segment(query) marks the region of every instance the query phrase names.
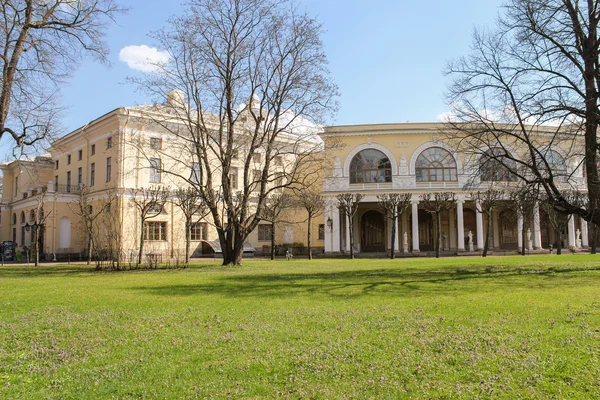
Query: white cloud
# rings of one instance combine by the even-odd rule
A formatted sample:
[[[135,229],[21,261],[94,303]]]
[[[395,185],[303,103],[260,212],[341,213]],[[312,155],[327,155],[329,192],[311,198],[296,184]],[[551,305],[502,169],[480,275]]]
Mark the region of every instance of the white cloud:
[[[167,63],[169,60],[169,54],[165,51],[161,51],[156,48],[143,45],[132,45],[122,48],[119,54],[119,60],[126,63],[132,69],[144,72],[152,72],[158,70],[157,63]]]

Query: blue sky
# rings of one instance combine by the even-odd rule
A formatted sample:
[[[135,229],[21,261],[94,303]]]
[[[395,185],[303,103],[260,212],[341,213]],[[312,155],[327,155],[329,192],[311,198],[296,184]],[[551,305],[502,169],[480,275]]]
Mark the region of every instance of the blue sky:
[[[434,122],[445,109],[443,95],[447,81],[442,72],[447,60],[468,53],[473,28],[492,25],[498,13],[501,0],[441,0],[419,1],[385,0],[298,0],[300,5],[322,22],[326,31],[323,38],[333,77],[340,89],[340,109],[335,119],[328,121],[330,125],[395,122]],[[63,91],[63,104],[68,107],[63,120],[65,134],[117,107],[143,104],[146,99],[124,80],[129,76],[139,74],[119,59],[119,52],[126,46],[155,46],[147,33],[165,26],[169,16],[184,11],[178,0],[126,0],[121,3],[130,8],[129,13],[119,17],[117,26],[111,26],[107,37],[110,48],[112,65],[108,67],[87,60],[73,72],[72,79]],[[1,146],[4,150],[11,144],[4,140]]]

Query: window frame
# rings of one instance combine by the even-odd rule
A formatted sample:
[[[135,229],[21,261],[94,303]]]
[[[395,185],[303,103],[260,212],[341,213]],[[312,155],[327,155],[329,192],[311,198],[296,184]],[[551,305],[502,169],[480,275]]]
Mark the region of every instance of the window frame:
[[[258,241],[271,241],[272,233],[272,226],[269,222],[268,224],[258,224],[257,231]]]
[[[354,155],[350,163],[349,170],[349,180],[350,184],[363,184],[386,183],[392,183],[392,165],[390,159],[383,151],[373,148],[367,148]],[[374,159],[373,155],[378,155],[380,158]],[[366,166],[373,166],[367,169]]]
[[[157,221],[151,220],[153,221],[144,221],[144,241],[167,241],[167,221]]]
[[[149,159],[150,167],[150,174],[149,179],[150,183],[161,183],[162,181],[162,163],[161,159],[156,157],[153,157]]]
[[[458,164],[453,154],[445,148],[438,146],[432,146],[424,150],[417,156],[415,164],[415,176],[416,182],[458,182]],[[447,155],[440,160],[436,159],[431,159],[428,153],[432,151],[439,150]],[[428,167],[418,167],[421,158],[425,158],[428,163]],[[445,160],[451,160],[453,165],[449,166],[445,164]],[[425,180],[423,174],[426,170],[426,178]],[[438,175],[441,171],[441,179],[439,179]],[[436,178],[432,180],[432,175]]]
[[[208,232],[207,234],[208,224],[205,222],[196,222],[191,224],[190,229],[190,241],[204,241],[208,240]]]

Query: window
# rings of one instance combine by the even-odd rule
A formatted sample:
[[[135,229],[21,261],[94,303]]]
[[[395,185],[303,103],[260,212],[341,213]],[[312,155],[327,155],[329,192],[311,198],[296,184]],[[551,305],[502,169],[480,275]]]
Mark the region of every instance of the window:
[[[261,170],[259,169],[254,169],[252,174],[252,178],[253,182],[257,183],[260,182],[261,178]]]
[[[58,188],[58,179],[59,179],[58,175],[55,176],[54,185],[54,191],[56,192]]]
[[[164,209],[163,204],[162,204],[158,202],[154,201],[148,204],[148,209],[150,213],[154,214],[158,214],[165,213]]]
[[[13,213],[12,222],[13,225],[16,225],[17,223],[17,218],[16,213]]]
[[[233,149],[232,152],[232,159],[236,159],[237,161],[239,154],[238,149]]]
[[[18,192],[18,183],[19,177],[17,177],[19,176],[15,177],[15,185],[13,198]]]
[[[66,181],[67,189],[66,187],[67,192],[70,192],[71,178],[71,171],[68,171],[66,175]]]
[[[207,223],[201,223],[197,222],[192,224],[191,227],[190,237],[192,241],[208,240],[207,239],[208,235],[207,234]]]
[[[273,158],[273,162],[275,166],[283,166],[283,161],[282,156],[276,156]]]
[[[162,241],[166,240],[166,222],[162,221],[146,221],[144,225],[144,239],[151,241]]]
[[[30,210],[29,217],[29,222],[31,222],[31,223],[35,222],[36,218],[35,212],[34,210]]]
[[[281,173],[279,173],[275,176],[274,185],[277,189],[277,191],[283,191],[284,179],[284,175]]]
[[[319,224],[318,229],[318,240],[324,240],[325,238],[325,225],[323,224]]]
[[[106,141],[106,148],[108,149],[112,148],[113,144],[112,137],[108,137]]]
[[[55,169],[58,169],[59,167],[59,160],[56,160],[55,163]]]
[[[230,180],[232,188],[232,189],[237,190],[238,188],[238,168],[236,167],[231,167],[230,174]]]
[[[96,145],[94,144],[91,145],[91,150],[90,152],[92,156],[95,155]]]
[[[451,153],[444,149],[439,147],[432,147],[423,151],[419,156],[416,161],[415,169],[417,182],[440,182],[457,181],[457,167],[456,162]]]
[[[253,162],[256,163],[260,163],[261,161],[261,154],[259,153],[254,153],[252,157]]]
[[[110,182],[111,178],[111,157],[108,157],[106,160],[106,182]]]
[[[479,171],[480,169],[480,180],[484,182],[504,182],[515,181],[516,177],[509,171],[516,168],[516,164],[513,160],[503,157],[503,151],[500,149],[494,149],[483,154],[480,160]]]
[[[191,181],[197,184],[199,184],[201,181],[201,177],[200,164],[196,162],[193,162],[192,165],[192,170]]]
[[[71,154],[67,155],[67,165],[70,165],[71,163]]]
[[[25,224],[26,220],[25,218],[25,214],[23,210],[22,212],[21,210],[20,219],[21,224]]]
[[[91,163],[90,166],[90,186],[94,186],[95,182],[95,163]]]
[[[82,167],[79,167],[78,170],[78,186],[81,186],[83,182],[82,175]]]
[[[83,154],[82,150],[79,150],[78,153],[78,160],[81,161],[82,159],[82,152]]]
[[[161,160],[158,158],[151,158],[150,161],[150,182],[153,183],[160,183],[161,181]]]
[[[378,150],[372,149],[366,149],[355,155],[350,164],[350,183],[377,183],[392,182],[392,169],[390,161],[384,153]]]
[[[547,150],[544,156],[545,162],[540,160],[537,165],[540,171],[544,177],[549,177],[551,173],[555,181],[560,182],[567,182],[568,178],[567,167],[565,162],[562,156],[557,152],[553,150]]]
[[[272,228],[271,224],[259,224],[258,227],[258,240],[261,241],[270,241],[271,239]]]
[[[161,150],[162,148],[162,139],[160,138],[150,138],[150,147],[155,150]]]

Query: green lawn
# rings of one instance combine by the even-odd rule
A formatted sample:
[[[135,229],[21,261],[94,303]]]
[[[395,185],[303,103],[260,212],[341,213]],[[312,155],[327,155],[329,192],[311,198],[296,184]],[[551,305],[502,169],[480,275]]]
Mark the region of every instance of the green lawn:
[[[242,267],[221,267],[214,263],[198,264],[186,270],[96,272],[86,266],[0,266],[0,398],[47,399],[160,398],[466,398],[600,398],[600,255],[548,256],[382,260],[246,261]]]

